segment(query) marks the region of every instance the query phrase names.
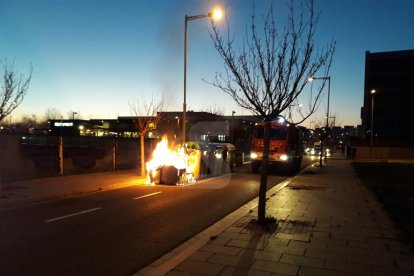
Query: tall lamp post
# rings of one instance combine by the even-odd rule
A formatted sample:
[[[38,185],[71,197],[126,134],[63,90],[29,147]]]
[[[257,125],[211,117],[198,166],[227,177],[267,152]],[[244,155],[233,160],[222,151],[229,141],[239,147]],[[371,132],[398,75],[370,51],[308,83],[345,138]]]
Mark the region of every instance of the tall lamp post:
[[[370,139],[370,147],[372,151],[373,144],[373,140],[374,124],[373,119],[374,121],[374,96],[376,92],[375,88],[370,91],[371,97],[371,122]]]
[[[11,115],[10,114],[9,121],[9,129],[10,135],[12,132],[12,120],[13,116]]]
[[[222,11],[218,9],[215,10],[206,14],[191,16],[189,16],[185,15],[184,41],[184,87],[183,108],[182,130],[182,135],[183,145],[186,141],[186,94],[187,72],[187,27],[188,21],[204,18],[209,17],[213,20],[221,19],[222,15]]]
[[[232,110],[232,114],[231,127],[231,143],[234,144],[234,114],[237,112],[233,111]]]
[[[308,78],[309,81],[318,80],[328,80],[328,93],[327,104],[326,123],[325,129],[326,133],[328,130],[329,124],[329,116],[330,98],[330,89],[331,83],[330,85],[331,78],[330,76],[324,77],[314,77],[312,76]],[[322,142],[321,145],[321,149],[320,162],[320,166],[322,166],[323,145],[323,143]],[[325,135],[325,145],[327,148],[327,133]],[[325,150],[325,163],[327,162],[326,149]]]
[[[176,139],[177,139],[179,135],[179,133],[180,129],[179,131],[180,125],[180,120],[179,116],[175,116],[176,122],[177,120],[177,124]]]

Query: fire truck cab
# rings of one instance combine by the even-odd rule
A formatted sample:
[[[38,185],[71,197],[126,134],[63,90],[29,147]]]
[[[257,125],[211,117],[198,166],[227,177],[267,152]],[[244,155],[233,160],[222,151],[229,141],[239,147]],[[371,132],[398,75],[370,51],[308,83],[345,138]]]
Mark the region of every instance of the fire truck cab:
[[[299,170],[303,155],[303,133],[299,128],[294,125],[289,123],[283,118],[279,117],[277,120],[270,123],[269,142],[269,153],[268,164],[277,165],[278,168],[282,168],[290,173],[292,173]],[[252,145],[251,158],[252,172],[258,173],[262,163],[264,144],[264,123],[256,123],[254,130]]]

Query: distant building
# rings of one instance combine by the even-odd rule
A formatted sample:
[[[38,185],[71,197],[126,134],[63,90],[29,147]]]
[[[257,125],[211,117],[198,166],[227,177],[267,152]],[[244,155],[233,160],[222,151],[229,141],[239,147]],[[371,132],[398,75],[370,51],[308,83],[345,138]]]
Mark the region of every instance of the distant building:
[[[414,50],[371,53],[367,50],[365,60],[365,75],[364,98],[364,104],[361,110],[362,127],[359,130],[365,130],[366,137],[369,138],[371,134],[372,97],[374,97],[373,122],[373,132],[375,141],[378,140],[389,141],[396,140],[413,141],[414,135]],[[376,90],[375,94],[371,95],[372,90]]]
[[[359,129],[358,127],[350,126],[344,126],[343,129],[343,136],[356,137],[360,136],[359,135]]]
[[[341,139],[341,135],[342,137],[344,132],[343,129],[341,127],[335,126],[337,127],[332,127],[330,132],[330,136],[335,139]]]
[[[188,141],[222,142],[229,142],[235,144],[238,149],[242,150],[246,153],[250,151],[251,142],[254,125],[259,119],[254,116],[223,116],[205,112],[200,112],[188,111],[187,115],[186,133]],[[134,116],[121,116],[116,119],[68,120],[50,120],[49,125],[48,134],[56,136],[92,136],[101,137],[138,138],[138,117]],[[182,135],[182,112],[159,112],[160,121],[146,134],[146,138],[159,138],[165,134],[168,138],[180,143]],[[0,132],[5,132],[1,128]]]

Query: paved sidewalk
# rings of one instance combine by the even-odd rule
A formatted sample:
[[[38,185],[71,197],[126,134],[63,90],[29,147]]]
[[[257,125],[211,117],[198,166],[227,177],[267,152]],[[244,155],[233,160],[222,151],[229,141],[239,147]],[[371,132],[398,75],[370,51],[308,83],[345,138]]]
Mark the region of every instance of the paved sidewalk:
[[[138,176],[137,170],[123,170],[117,171],[95,173],[43,178],[5,183],[0,183],[0,209],[10,208],[28,204],[61,198],[78,194],[119,188],[137,184],[141,184],[145,182],[146,178]]]
[[[277,227],[264,231],[251,221],[257,217],[257,199],[249,203],[144,269],[135,275],[312,275],[414,275],[414,256],[409,254],[409,246],[400,241],[396,227],[376,199],[357,179],[349,160],[330,160],[326,167],[311,167],[292,179],[282,190],[279,185],[268,191],[267,216],[274,216],[278,222]]]

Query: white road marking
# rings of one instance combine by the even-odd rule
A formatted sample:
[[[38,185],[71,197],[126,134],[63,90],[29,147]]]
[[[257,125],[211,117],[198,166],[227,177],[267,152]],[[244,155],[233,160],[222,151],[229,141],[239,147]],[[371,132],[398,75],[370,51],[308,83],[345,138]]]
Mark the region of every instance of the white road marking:
[[[137,197],[133,198],[135,200],[151,196],[162,193],[161,190],[160,192],[156,192],[142,196]]]
[[[70,214],[63,216],[51,219],[44,221],[47,223],[63,219],[79,215],[95,211],[101,209],[100,207],[96,208],[95,208],[79,212]]]

